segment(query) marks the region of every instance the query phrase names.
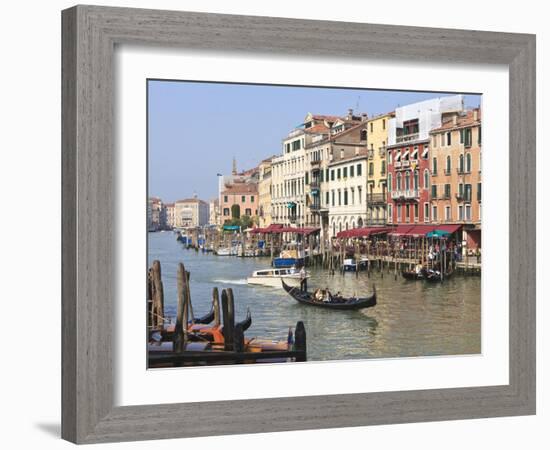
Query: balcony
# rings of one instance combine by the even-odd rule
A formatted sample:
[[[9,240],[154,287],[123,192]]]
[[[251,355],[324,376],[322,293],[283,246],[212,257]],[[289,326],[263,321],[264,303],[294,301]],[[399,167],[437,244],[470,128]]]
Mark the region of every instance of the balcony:
[[[397,170],[397,168],[401,168],[401,163],[400,161],[396,161],[395,163],[394,161],[394,166]]]
[[[368,194],[367,195],[367,203],[370,204],[385,204],[387,196],[383,193],[370,193]]]
[[[387,149],[386,147],[379,147],[378,151],[379,153],[379,157],[381,158],[385,158]]]
[[[458,202],[471,202],[471,195],[464,193],[457,193],[455,196]]]
[[[319,169],[321,164],[321,160],[313,160],[312,159],[311,164],[312,169]]]
[[[294,215],[290,216],[288,216],[288,219],[290,223],[296,223],[298,216]]]
[[[315,211],[319,211],[321,208],[320,204],[314,203],[313,203],[309,205],[310,210]]]
[[[395,201],[404,200],[414,200],[419,198],[419,190],[410,189],[408,190],[399,190],[393,191],[391,192],[391,196],[392,200],[397,200]]]
[[[401,166],[402,168],[406,168],[410,167],[411,164],[409,160],[404,160],[403,162],[402,160]]]
[[[319,181],[311,181],[309,185],[311,190],[316,189],[320,189],[320,185]]]
[[[386,221],[387,222],[385,218],[367,218],[366,221],[366,225],[367,227],[376,226],[382,226],[386,225]]]
[[[412,134],[408,134],[399,136],[396,137],[396,142],[398,143],[403,142],[407,142],[417,140],[419,139],[419,133],[410,133]]]

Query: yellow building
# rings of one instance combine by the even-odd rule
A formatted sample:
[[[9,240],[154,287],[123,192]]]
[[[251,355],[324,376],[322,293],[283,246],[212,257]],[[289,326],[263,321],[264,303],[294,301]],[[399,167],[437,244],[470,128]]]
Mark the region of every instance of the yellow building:
[[[272,163],[271,165],[272,156],[262,161],[259,166],[259,176],[258,191],[259,203],[258,207],[259,225],[261,227],[268,227],[272,222],[271,208],[272,190]]]
[[[385,225],[386,221],[387,185],[386,148],[388,141],[389,122],[394,113],[387,113],[367,119],[367,147],[368,151],[367,172],[367,226]]]

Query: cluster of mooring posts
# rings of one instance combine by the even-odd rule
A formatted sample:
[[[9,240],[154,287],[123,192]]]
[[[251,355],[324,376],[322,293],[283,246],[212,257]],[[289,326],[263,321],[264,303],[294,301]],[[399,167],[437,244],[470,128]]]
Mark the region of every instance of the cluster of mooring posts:
[[[277,342],[255,338],[250,339],[245,337],[245,331],[251,326],[252,318],[249,310],[242,321],[236,323],[233,291],[229,288],[221,290],[221,304],[217,287],[213,289],[211,310],[202,317],[196,317],[192,306],[189,279],[190,275],[181,262],[178,266],[177,279],[178,302],[176,322],[164,315],[164,293],[160,262],[155,260],[148,272],[147,283],[148,368],[204,365],[235,364],[268,362],[307,361],[306,332],[303,322],[297,322],[294,332],[290,328],[285,339]]]
[[[481,266],[479,259],[463,257],[459,226],[446,226],[418,225],[390,227],[357,228],[339,232],[336,236],[330,239],[322,239],[320,228],[299,228],[273,224],[266,228],[257,228],[242,230],[238,227],[225,226],[221,231],[216,227],[197,228],[178,233],[178,238],[187,248],[228,256],[270,256],[274,266],[278,267],[279,260],[283,260],[281,267],[286,265],[316,267],[325,269],[332,273],[351,271],[358,272],[364,270],[370,275],[373,271],[378,272],[383,276],[384,272],[391,273],[396,277],[404,271],[410,271],[419,265],[428,270],[436,270],[442,273],[442,279],[454,272],[460,272],[466,274],[481,274]]]

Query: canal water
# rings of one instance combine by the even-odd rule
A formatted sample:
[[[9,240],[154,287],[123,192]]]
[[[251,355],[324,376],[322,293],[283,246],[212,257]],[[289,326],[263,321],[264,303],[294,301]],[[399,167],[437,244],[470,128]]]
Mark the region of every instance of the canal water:
[[[329,287],[332,293],[340,291],[345,295],[360,294],[372,291],[372,284],[376,285],[378,305],[359,311],[334,311],[299,304],[280,288],[247,285],[246,278],[255,270],[270,267],[270,258],[241,258],[199,253],[185,249],[171,232],[148,234],[148,264],[157,259],[161,262],[165,299],[165,315],[175,318],[177,306],[176,270],[178,262],[183,262],[190,275],[191,295],[195,316],[201,316],[210,310],[213,287],[233,289],[237,321],[243,320],[249,307],[252,315],[252,324],[245,335],[251,337],[286,340],[289,327],[295,327],[297,321],[302,320],[306,327],[308,361],[444,355],[476,354],[481,352],[481,277],[455,275],[442,283],[429,284],[421,281],[407,281],[400,276],[395,280],[393,273],[372,271],[370,278],[366,272],[330,275],[325,270],[309,268],[312,277],[307,281],[309,289]]]

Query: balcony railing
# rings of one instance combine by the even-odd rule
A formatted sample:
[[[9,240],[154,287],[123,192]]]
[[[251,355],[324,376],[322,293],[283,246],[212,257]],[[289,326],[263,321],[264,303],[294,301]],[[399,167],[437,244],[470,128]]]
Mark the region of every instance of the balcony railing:
[[[313,181],[311,182],[310,183],[310,189],[319,189],[320,187],[320,183],[317,181]]]
[[[383,193],[371,193],[367,194],[367,202],[372,204],[373,203],[386,203],[386,195]]]
[[[294,223],[296,223],[297,219],[297,216],[295,215],[293,216],[289,216],[288,218],[289,222]]]
[[[321,209],[321,208],[320,204],[314,203],[313,203],[309,205],[309,208],[313,211],[317,211]]]
[[[394,161],[394,166],[395,168],[399,168],[401,167],[401,163],[400,161],[396,161],[395,163]]]
[[[412,134],[408,134],[399,136],[396,137],[396,142],[405,142],[417,140],[419,139],[419,133],[410,133]]]
[[[456,199],[461,202],[465,201],[466,202],[471,202],[471,195],[464,193],[457,193],[456,195]]]
[[[367,218],[366,221],[366,225],[369,226],[377,226],[386,225],[386,221],[387,222],[385,218]]]
[[[402,200],[415,199],[419,198],[419,192],[420,191],[412,189],[414,190],[400,190],[392,191],[391,194],[391,198],[394,200]]]
[[[402,168],[405,168],[410,167],[410,162],[409,160],[406,160],[402,161],[402,165],[401,163]]]
[[[321,160],[312,160],[311,163],[312,168],[316,168],[320,167],[321,163]]]

